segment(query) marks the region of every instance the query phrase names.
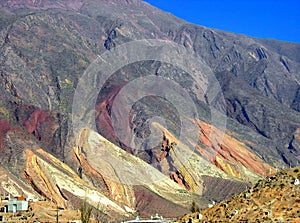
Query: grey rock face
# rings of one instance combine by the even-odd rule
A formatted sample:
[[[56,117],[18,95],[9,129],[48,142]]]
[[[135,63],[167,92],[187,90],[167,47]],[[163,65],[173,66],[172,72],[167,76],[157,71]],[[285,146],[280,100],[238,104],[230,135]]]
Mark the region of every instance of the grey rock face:
[[[220,82],[226,102],[225,111],[229,119],[228,130],[236,132],[238,138],[255,142],[252,147],[254,151],[265,154],[264,158],[272,164],[272,159],[279,160],[292,165],[296,164],[299,157],[299,138],[296,133],[300,126],[300,83],[300,48],[298,44],[252,38],[194,25],[185,22],[169,14],[160,11],[140,1],[106,1],[102,0],[92,1],[85,0],[69,1],[0,1],[1,10],[0,23],[0,79],[1,99],[14,105],[9,109],[14,120],[19,122],[13,111],[24,105],[31,105],[58,113],[57,119],[60,125],[55,134],[55,145],[44,143],[49,151],[55,151],[54,146],[61,145],[59,154],[63,154],[71,135],[70,118],[73,95],[79,80],[86,68],[98,55],[119,45],[133,40],[148,39],[161,39],[173,41],[191,50],[211,68]],[[195,93],[191,77],[180,76],[178,70],[174,69],[170,78],[178,82],[191,93],[198,105],[204,120],[209,121],[209,107]],[[153,74],[165,75],[169,71],[164,64],[153,62],[143,63],[144,69]],[[126,74],[121,79],[111,80],[116,86],[121,86],[135,77],[132,73],[136,68],[132,67],[123,69]],[[98,130],[118,145],[118,140],[113,138],[109,127]],[[137,134],[143,135],[149,130],[143,125],[136,127]],[[108,89],[105,95],[110,96],[116,93],[113,87]],[[145,104],[145,117],[148,117],[150,105]],[[98,100],[99,105],[107,99],[102,95]],[[110,113],[109,103],[105,110]],[[172,121],[169,126],[177,126]],[[161,108],[167,113],[168,109]]]

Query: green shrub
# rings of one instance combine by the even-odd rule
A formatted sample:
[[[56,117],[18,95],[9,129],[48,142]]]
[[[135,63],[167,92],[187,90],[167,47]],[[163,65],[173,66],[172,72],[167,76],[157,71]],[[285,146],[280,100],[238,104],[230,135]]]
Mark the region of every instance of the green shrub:
[[[80,209],[81,215],[81,219],[82,223],[89,223],[91,214],[93,208],[89,205],[88,205],[86,201],[84,201]]]
[[[195,201],[193,201],[191,206],[190,211],[193,213],[199,212],[200,210],[199,206],[197,205]]]

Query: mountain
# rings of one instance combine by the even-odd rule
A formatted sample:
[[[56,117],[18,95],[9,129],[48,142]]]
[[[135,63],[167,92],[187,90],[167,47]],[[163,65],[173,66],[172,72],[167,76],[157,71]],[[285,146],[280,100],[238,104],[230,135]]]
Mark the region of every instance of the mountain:
[[[260,181],[256,184],[233,198],[214,205],[214,206],[205,210],[201,211],[202,221],[215,222],[215,221],[230,222],[241,222],[245,221],[256,222],[256,221],[263,222],[279,221],[283,222],[287,221],[292,222],[297,222],[300,220],[299,205],[299,199],[298,195],[300,190],[299,183],[299,167],[287,169],[265,179]],[[199,217],[199,213],[185,216],[182,220],[189,218],[194,218],[195,222],[197,222],[197,214]]]
[[[250,185],[282,168],[297,165],[300,158],[300,101],[299,44],[252,38],[188,23],[138,0],[77,0],[73,1],[45,0],[0,0],[0,95],[0,166],[8,177],[4,182],[11,182],[11,187],[1,186],[2,191],[17,194],[23,192],[40,196],[62,208],[77,209],[84,200],[99,210],[104,219],[125,219],[138,214],[149,217],[160,209],[166,217],[177,217],[183,215],[194,200],[204,208],[212,200],[219,201],[232,197]]]

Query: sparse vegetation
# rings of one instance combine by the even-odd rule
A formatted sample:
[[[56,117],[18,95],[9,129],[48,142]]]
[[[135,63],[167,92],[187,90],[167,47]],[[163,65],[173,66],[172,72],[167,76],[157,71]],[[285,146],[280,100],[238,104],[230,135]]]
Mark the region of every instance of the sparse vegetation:
[[[199,206],[197,205],[195,201],[193,201],[191,205],[190,211],[193,213],[199,212],[200,210]]]
[[[93,209],[85,200],[82,204],[82,205],[80,209],[81,215],[81,219],[82,223],[89,223],[90,221],[91,213]]]
[[[298,195],[300,192],[300,185],[294,184],[294,180],[297,176],[299,167],[298,168],[286,169],[280,172],[275,175],[264,180],[260,180],[259,183],[236,196],[226,202],[225,206],[223,202],[217,204],[213,207],[200,212],[203,217],[201,221],[206,222],[279,222],[281,218],[288,219],[292,222],[300,222],[300,200]],[[181,222],[185,222],[190,219],[197,222],[197,214],[188,214],[182,218]],[[194,213],[196,203],[193,202],[191,209]]]

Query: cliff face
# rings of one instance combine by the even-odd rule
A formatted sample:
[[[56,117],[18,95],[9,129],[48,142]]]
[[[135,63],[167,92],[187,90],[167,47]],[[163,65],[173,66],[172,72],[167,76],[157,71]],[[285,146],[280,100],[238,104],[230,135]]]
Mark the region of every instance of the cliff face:
[[[261,40],[189,24],[137,0],[127,1],[123,0],[29,1],[0,1],[0,150],[1,166],[20,177],[38,193],[62,207],[73,206],[77,198],[89,197],[89,203],[95,206],[99,199],[105,216],[130,216],[136,210],[148,215],[158,207],[168,208],[169,216],[177,216],[185,211],[193,199],[202,201],[204,206],[211,199],[220,200],[242,190],[250,183],[274,172],[275,168],[297,164],[300,154],[299,91],[300,69],[299,44],[277,42],[272,40]],[[82,80],[91,64],[105,54],[114,55],[115,50],[123,44],[142,39],[162,40],[171,45],[176,43],[193,56],[198,59],[188,69],[204,71],[201,75],[190,73],[175,65],[153,59],[127,64],[114,72],[98,90],[97,86],[105,72],[87,80]],[[184,98],[179,91],[168,91],[165,97],[149,94],[133,103],[125,118],[126,102],[120,103],[114,111],[114,102],[127,86],[140,87],[134,81],[148,76],[160,78],[176,84],[190,96],[199,116],[195,118],[192,110],[189,115],[182,115],[187,108],[181,110],[166,97],[172,94]],[[79,107],[80,119],[93,113],[94,129],[74,129],[74,95],[89,92],[90,88],[96,91],[97,97],[92,107]],[[203,88],[204,84],[195,82],[206,75],[208,70],[218,81],[222,97],[215,101],[209,101],[213,95],[214,85]],[[117,127],[123,128],[124,123],[137,138],[135,146],[122,140]],[[213,120],[215,111],[222,113],[226,123],[222,126],[217,126],[219,119]],[[171,85],[158,83],[153,88],[157,93]],[[123,98],[129,101],[139,96],[139,91]],[[165,61],[171,61],[174,55],[164,54]],[[156,144],[152,144],[149,137],[153,132]],[[120,115],[119,123],[114,123],[115,115]],[[111,57],[107,64],[115,63],[116,58]],[[89,84],[78,90],[82,81]],[[189,133],[180,138],[183,129]],[[212,183],[219,185],[213,188],[207,186]],[[188,64],[188,57],[181,60]],[[135,172],[136,167],[143,172]],[[146,83],[151,87],[151,80]],[[157,53],[163,49],[158,47]],[[181,106],[185,105],[181,99]]]
[[[27,160],[24,172],[24,177],[38,193],[55,203],[58,207],[66,209],[69,206],[81,204],[71,203],[73,197],[76,197],[87,202],[91,205],[97,208],[108,217],[116,218],[119,216],[130,216],[130,209],[132,213],[134,211],[124,204],[118,203],[118,201],[112,199],[105,195],[102,191],[83,180],[71,169],[66,165],[51,155],[42,150],[33,151],[27,150],[26,153]]]
[[[74,150],[74,154],[78,162],[78,169],[82,174],[82,179],[85,179],[98,187],[101,191],[105,191],[108,196],[121,203],[127,205],[135,210],[139,210],[140,215],[146,215],[151,216],[150,210],[160,209],[157,207],[165,207],[166,213],[169,217],[173,217],[180,213],[184,213],[194,197],[200,197],[196,194],[190,193],[153,167],[135,156],[129,154],[113,144],[95,132],[86,129],[81,132],[78,146]],[[173,207],[176,211],[172,211]]]

